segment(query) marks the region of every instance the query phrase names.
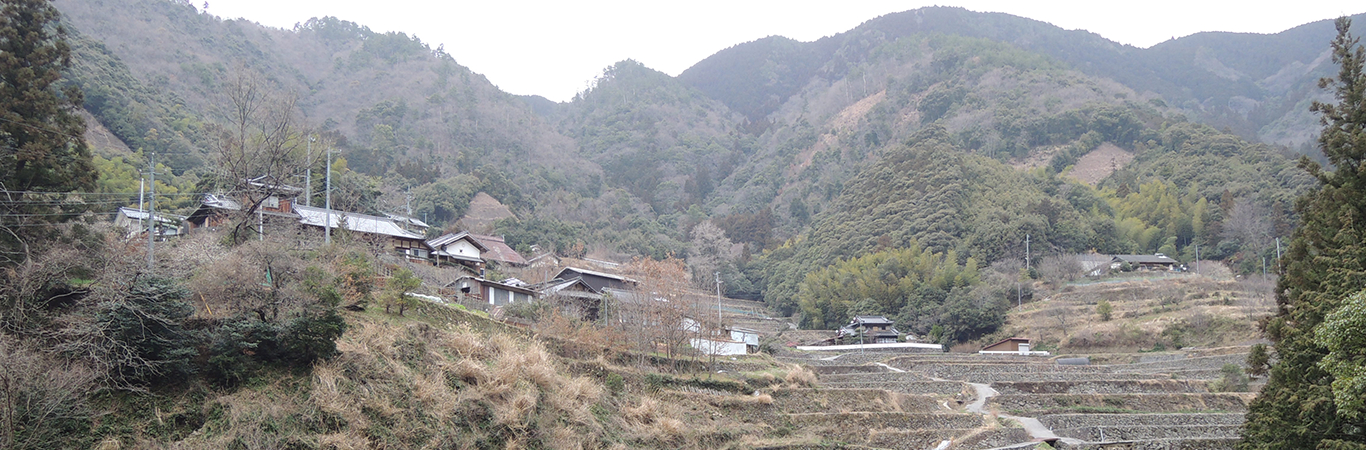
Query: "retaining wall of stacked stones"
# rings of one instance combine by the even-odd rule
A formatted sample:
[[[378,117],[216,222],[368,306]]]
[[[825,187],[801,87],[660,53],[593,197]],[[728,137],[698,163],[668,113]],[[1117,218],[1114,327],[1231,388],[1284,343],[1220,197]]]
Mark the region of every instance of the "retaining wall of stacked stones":
[[[862,389],[881,389],[908,394],[931,395],[952,395],[962,393],[966,387],[962,382],[946,381],[925,381],[856,381],[826,382],[822,381],[821,386],[829,388]]]
[[[1107,380],[1085,381],[1025,381],[993,382],[990,386],[1002,394],[1111,394],[1134,393],[1201,393],[1208,392],[1207,386],[1202,382],[1185,380],[1152,379],[1148,380]]]
[[[855,412],[841,412],[839,413],[809,413],[789,414],[785,415],[794,425],[805,427],[829,426],[854,433],[865,434],[867,430],[892,428],[909,429],[970,429],[984,426],[983,416],[977,414],[961,413],[936,414],[922,413]]]
[[[1022,428],[991,428],[966,436],[955,442],[954,449],[991,449],[1018,443],[1031,441],[1032,437]]]
[[[1242,425],[1245,415],[1236,413],[1205,413],[1203,414],[1053,414],[1042,416],[1038,418],[1043,424],[1051,428],[1058,429],[1103,426],[1169,426],[1192,425]]]
[[[1118,373],[1095,373],[1091,374],[1077,373],[1038,372],[1034,373],[981,374],[973,374],[962,377],[964,381],[976,383],[1017,382],[1064,381],[1101,381],[1124,380],[1142,380],[1171,379],[1165,374],[1140,374]]]
[[[1197,438],[1195,439],[1163,439],[1148,441],[1141,441],[1098,443],[1068,444],[1064,442],[1059,442],[1054,446],[1059,450],[1202,450],[1233,450],[1238,439],[1225,439],[1215,438],[1203,439]]]
[[[1189,439],[1194,438],[1207,439],[1211,438],[1228,439],[1237,439],[1240,426],[1236,425],[1180,425],[1176,426],[1137,426],[1091,427],[1052,429],[1057,436],[1074,438],[1090,442],[1119,441],[1144,441],[1164,439]]]
[[[1241,412],[1246,411],[1247,405],[1256,394],[1236,393],[1222,393],[1216,394],[1206,393],[1204,394],[1096,394],[1084,395],[1062,394],[1019,394],[994,396],[990,400],[991,404],[1005,411],[1051,411],[1075,407],[1117,409],[1152,412],[1223,411]]]
[[[784,412],[812,412],[816,411],[835,412],[863,411],[868,412],[932,412],[943,408],[930,395],[910,395],[878,389],[823,389],[778,389],[771,392],[775,407]]]

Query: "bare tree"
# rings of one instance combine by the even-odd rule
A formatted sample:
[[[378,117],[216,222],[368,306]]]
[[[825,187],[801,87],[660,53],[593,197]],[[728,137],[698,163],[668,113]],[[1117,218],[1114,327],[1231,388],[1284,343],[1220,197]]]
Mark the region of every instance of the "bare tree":
[[[95,387],[96,373],[82,365],[46,356],[11,338],[0,332],[0,396],[0,449],[28,449],[49,448],[58,444],[53,440],[61,437],[65,430],[52,424],[68,419],[75,419],[87,416],[86,399]]]
[[[267,81],[259,74],[239,65],[224,83],[224,124],[210,127],[217,140],[216,170],[220,189],[227,189],[240,204],[240,208],[234,215],[229,233],[234,243],[239,243],[248,238],[260,218],[257,213],[268,200],[299,194],[299,188],[289,185],[302,178],[306,164],[305,146],[307,138],[301,130],[293,96],[279,94],[270,89]]]
[[[715,225],[710,221],[704,221],[693,228],[687,264],[699,286],[712,286],[714,273],[737,257],[733,243],[725,234],[724,230]]]
[[[688,287],[687,273],[683,261],[672,257],[661,261],[645,258],[639,258],[624,267],[625,272],[637,282],[629,292],[617,301],[618,323],[628,335],[633,336],[638,350],[647,353],[662,350],[666,357],[673,359],[685,355],[690,339],[711,326],[703,322],[698,306],[687,293]]]
[[[1261,205],[1246,198],[1240,198],[1235,203],[1224,223],[1224,234],[1226,238],[1234,238],[1241,242],[1244,250],[1259,252],[1269,247],[1273,237],[1272,222],[1266,208]]]

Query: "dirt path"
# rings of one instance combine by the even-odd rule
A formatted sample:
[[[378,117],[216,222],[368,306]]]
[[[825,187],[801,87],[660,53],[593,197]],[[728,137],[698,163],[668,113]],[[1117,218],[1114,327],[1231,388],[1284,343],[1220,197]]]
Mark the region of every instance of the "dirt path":
[[[1078,444],[1083,442],[1075,439],[1063,439],[1059,437],[1049,428],[1036,418],[1017,416],[1005,414],[997,414],[996,416],[1018,422],[1034,441],[1046,441],[1063,440],[1069,443]],[[989,398],[999,393],[987,384],[979,383],[967,383],[975,389],[977,398],[965,408],[971,412],[986,415],[992,415],[984,406]]]

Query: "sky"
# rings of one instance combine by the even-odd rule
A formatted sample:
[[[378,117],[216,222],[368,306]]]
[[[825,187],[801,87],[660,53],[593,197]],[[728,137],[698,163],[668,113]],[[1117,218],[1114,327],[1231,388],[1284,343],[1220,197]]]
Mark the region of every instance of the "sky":
[[[577,1],[475,0],[214,0],[207,3],[209,13],[228,19],[244,18],[267,26],[290,29],[312,17],[333,16],[367,26],[375,32],[399,31],[415,36],[434,48],[441,46],[459,63],[484,76],[507,93],[540,96],[563,102],[591,86],[592,80],[610,65],[629,58],[673,76],[724,48],[774,35],[808,41],[843,32],[881,15],[935,5],[960,7],[979,12],[1001,12],[1047,22],[1065,29],[1083,29],[1123,44],[1146,48],[1167,40],[1204,31],[1275,33],[1310,22],[1363,12],[1366,7],[1349,10],[1348,2],[1155,0],[1123,2],[1088,0],[942,0],[938,2],[868,0],[816,1],[795,0]],[[199,9],[203,0],[190,0]]]

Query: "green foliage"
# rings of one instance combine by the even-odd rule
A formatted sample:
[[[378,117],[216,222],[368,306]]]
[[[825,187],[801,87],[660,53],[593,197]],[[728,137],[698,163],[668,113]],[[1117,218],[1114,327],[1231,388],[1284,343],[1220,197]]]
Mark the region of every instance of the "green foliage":
[[[1248,392],[1249,379],[1247,375],[1241,367],[1236,364],[1229,363],[1222,366],[1220,372],[1220,378],[1212,382],[1210,388],[1211,392]]]
[[[421,279],[416,277],[408,268],[400,268],[393,273],[386,283],[387,291],[385,295],[385,309],[386,313],[390,312],[391,306],[397,306],[400,315],[403,315],[407,308],[415,305],[416,298],[408,293],[420,287],[422,283]]]
[[[263,368],[271,366],[294,367],[310,367],[314,361],[329,358],[337,354],[335,342],[346,329],[345,319],[333,308],[328,309],[298,316],[284,324],[265,322],[251,315],[243,315],[223,320],[215,329],[210,330],[204,345],[207,353],[205,366],[202,371],[208,379],[222,386],[235,386],[249,380]]]
[[[53,206],[53,200],[30,194],[25,191],[55,192],[88,191],[95,187],[96,173],[92,168],[90,152],[82,136],[85,131],[84,121],[74,113],[81,103],[81,91],[72,85],[58,91],[62,71],[71,66],[71,51],[57,9],[45,0],[6,1],[0,8],[0,187],[8,192],[5,201],[0,203],[0,226],[9,232],[0,234],[0,245],[6,250],[26,251],[24,240],[15,232],[30,234],[25,228],[38,224],[64,221],[74,216],[62,206]]]
[[[1110,321],[1112,318],[1113,307],[1109,301],[1102,299],[1097,304],[1096,308],[1096,312],[1100,317],[1102,321]]]
[[[1324,320],[1314,331],[1315,343],[1327,350],[1327,355],[1317,365],[1333,376],[1332,387],[1333,400],[1337,407],[1337,414],[1349,420],[1366,420],[1366,364],[1359,356],[1361,349],[1366,348],[1366,291],[1359,291],[1348,298],[1342,306],[1327,315]]]
[[[1320,343],[1351,343],[1351,333],[1318,338],[1317,331],[1329,331],[1337,327],[1319,328],[1328,316],[1345,323],[1354,321],[1352,312],[1334,313],[1361,289],[1359,281],[1366,276],[1366,248],[1362,245],[1366,222],[1366,174],[1360,170],[1366,162],[1366,105],[1362,105],[1366,95],[1366,51],[1349,32],[1350,21],[1344,18],[1337,20],[1338,36],[1332,43],[1332,60],[1341,66],[1337,79],[1325,79],[1321,84],[1335,87],[1336,104],[1315,103],[1312,109],[1321,114],[1324,127],[1318,143],[1334,169],[1330,171],[1305,158],[1300,163],[1320,184],[1295,204],[1301,220],[1284,258],[1284,274],[1277,283],[1278,314],[1270,319],[1264,328],[1276,347],[1278,359],[1271,369],[1270,379],[1250,408],[1239,449],[1312,448],[1327,440],[1366,441],[1366,423],[1358,417],[1338,413],[1342,404],[1354,411],[1351,381],[1341,383],[1324,367],[1343,368],[1332,361],[1321,366],[1331,351]],[[1339,399],[1338,392],[1350,395]]]
[[[1246,362],[1247,368],[1246,370],[1249,375],[1258,376],[1264,376],[1268,373],[1270,360],[1270,356],[1266,345],[1258,343],[1253,345],[1250,349]]]
[[[133,281],[123,299],[100,304],[95,315],[105,338],[128,350],[131,354],[118,358],[110,376],[121,382],[132,384],[170,384],[184,381],[196,372],[193,360],[199,356],[195,346],[198,337],[183,325],[194,309],[185,301],[189,298],[189,290],[170,279],[156,278],[140,278]]]
[[[913,244],[907,249],[890,249],[839,262],[826,268],[808,274],[801,285],[799,300],[804,317],[803,326],[818,329],[833,328],[843,324],[852,316],[862,314],[893,315],[909,304],[920,306],[924,303],[939,305],[943,299],[924,298],[922,290],[933,290],[944,292],[954,288],[971,286],[977,282],[978,276],[975,261],[960,265],[955,254],[932,253]]]

